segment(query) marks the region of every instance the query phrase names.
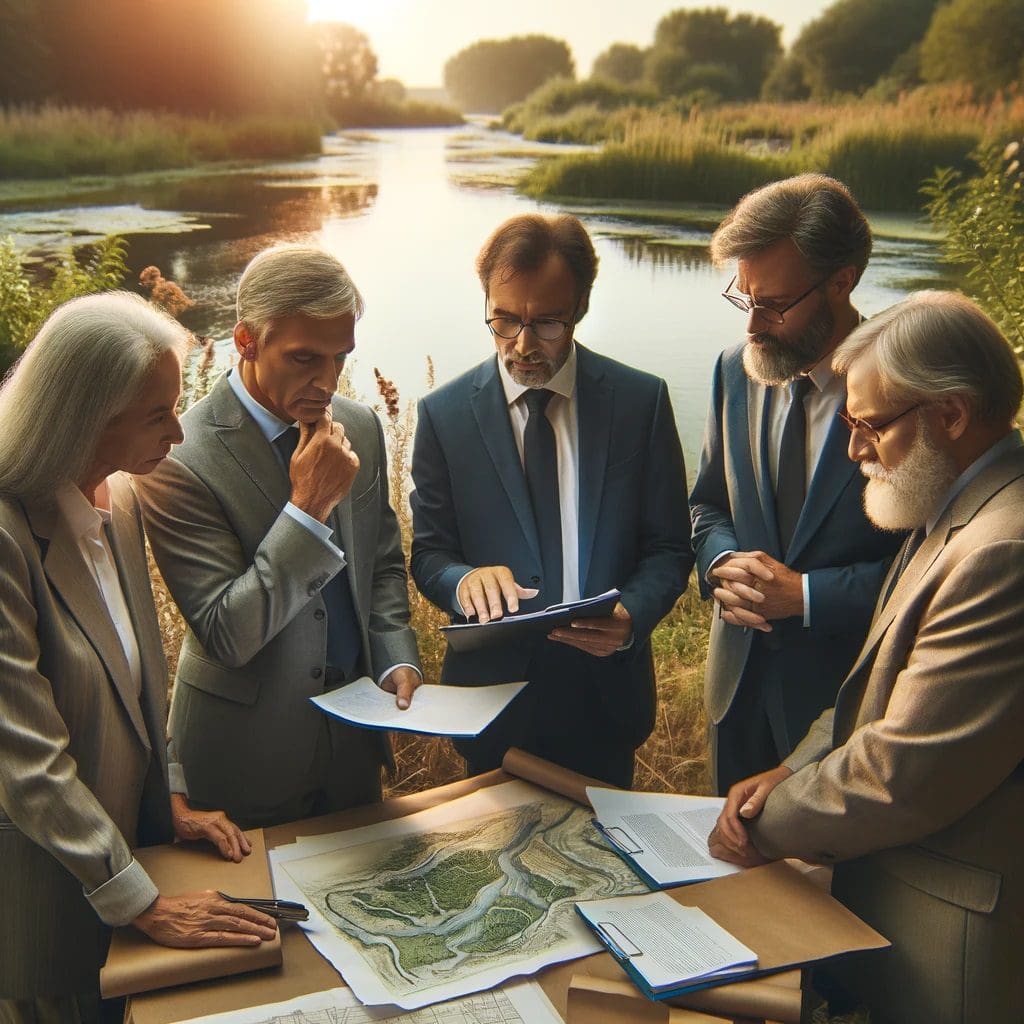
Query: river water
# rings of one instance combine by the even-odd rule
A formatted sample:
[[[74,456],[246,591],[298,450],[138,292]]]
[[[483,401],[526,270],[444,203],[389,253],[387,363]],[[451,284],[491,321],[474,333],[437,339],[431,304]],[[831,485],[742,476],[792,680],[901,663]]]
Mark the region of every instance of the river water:
[[[374,366],[397,384],[403,400],[419,398],[426,390],[428,355],[439,384],[478,362],[494,349],[483,321],[483,297],[472,266],[480,245],[498,223],[517,212],[560,209],[517,195],[510,185],[517,172],[556,147],[538,146],[473,125],[458,129],[384,131],[328,138],[320,158],[226,172],[193,172],[104,181],[30,201],[0,198],[0,236],[10,233],[25,252],[37,252],[117,231],[129,237],[129,262],[134,273],[154,263],[198,302],[183,319],[196,331],[217,337],[218,361],[225,365],[232,352],[233,292],[240,271],[254,253],[278,240],[309,240],[330,249],[345,264],[366,300],[367,313],[359,325],[351,374],[356,393],[375,403]],[[706,412],[709,379],[716,354],[742,338],[745,317],[719,296],[729,277],[708,265],[705,246],[718,211],[643,206],[617,207],[565,207],[580,214],[594,238],[601,263],[588,314],[577,330],[577,338],[589,347],[667,379],[690,471],[694,469]],[[919,222],[891,217],[871,220],[876,230],[875,255],[855,295],[857,307],[870,316],[916,287],[941,286],[949,280],[933,238]]]

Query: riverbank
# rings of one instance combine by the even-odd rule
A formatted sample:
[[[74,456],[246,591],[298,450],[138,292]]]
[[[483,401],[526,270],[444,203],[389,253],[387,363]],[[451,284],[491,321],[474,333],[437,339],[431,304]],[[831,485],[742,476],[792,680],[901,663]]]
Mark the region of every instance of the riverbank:
[[[732,205],[743,193],[778,178],[806,171],[823,171],[846,182],[866,209],[893,213],[922,209],[921,185],[941,167],[969,169],[970,155],[981,143],[1010,140],[1024,134],[1024,97],[1020,96],[979,104],[961,90],[917,90],[890,104],[860,100],[843,103],[731,104],[704,111],[695,108],[685,115],[630,105],[606,110],[587,104],[567,108],[564,90],[545,103],[542,96],[510,113],[505,126],[531,140],[606,143],[599,152],[571,154],[540,162],[519,181],[519,190],[537,199],[591,198]]]

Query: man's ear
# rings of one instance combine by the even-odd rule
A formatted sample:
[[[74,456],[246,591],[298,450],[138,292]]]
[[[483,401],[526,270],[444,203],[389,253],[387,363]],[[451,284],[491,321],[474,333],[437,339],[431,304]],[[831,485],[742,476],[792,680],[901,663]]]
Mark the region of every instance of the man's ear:
[[[971,422],[973,409],[967,398],[962,395],[951,395],[937,401],[940,429],[950,440],[955,441],[961,438]]]
[[[833,302],[843,302],[848,300],[851,293],[857,282],[857,269],[851,265],[839,269],[831,275],[826,283],[826,293]]]
[[[257,354],[257,344],[248,327],[244,322],[238,321],[233,330],[233,338],[236,349],[243,360],[254,361]]]

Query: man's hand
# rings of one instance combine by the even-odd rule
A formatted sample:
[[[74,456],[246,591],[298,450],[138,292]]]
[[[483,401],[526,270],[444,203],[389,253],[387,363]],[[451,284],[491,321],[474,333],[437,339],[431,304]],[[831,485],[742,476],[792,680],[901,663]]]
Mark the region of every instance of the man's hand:
[[[192,948],[222,946],[255,946],[266,940],[273,939],[277,931],[274,919],[243,904],[230,903],[211,890],[174,897],[158,896],[154,903],[131,923],[158,944],[179,948]]]
[[[184,795],[176,793],[171,795],[171,808],[174,831],[177,838],[182,841],[194,841],[207,840],[215,845],[223,858],[237,863],[251,853],[251,846],[241,830],[221,811],[201,811],[193,809]]]
[[[548,635],[548,639],[563,643],[581,650],[596,657],[607,657],[630,643],[633,633],[633,622],[630,614],[621,602],[618,602],[609,617],[576,619],[568,628],[561,627],[554,630]]]
[[[390,672],[380,684],[382,689],[396,695],[396,706],[402,710],[406,710],[410,706],[415,690],[422,684],[422,679],[418,672],[410,666],[404,665],[397,667]]]
[[[333,421],[329,407],[315,422],[299,424],[299,440],[289,467],[289,472],[292,486],[291,503],[320,522],[325,522],[338,503],[349,493],[360,465],[358,456],[351,447],[342,425]]]
[[[723,559],[711,569],[711,575],[720,582],[713,593],[720,606],[722,618],[731,624],[754,628],[767,632],[772,629],[768,621],[804,615],[803,589],[802,576],[764,552],[737,552]]]
[[[510,569],[506,566],[488,566],[477,568],[466,574],[458,586],[457,597],[467,619],[475,615],[480,623],[486,623],[494,619],[500,619],[505,613],[503,603],[511,615],[519,611],[519,601],[534,598],[540,592],[536,589],[524,588],[516,582]]]
[[[745,823],[760,814],[769,795],[779,783],[794,773],[787,766],[781,766],[740,781],[730,788],[725,805],[709,838],[709,850],[713,857],[745,866],[750,866],[767,862],[750,840]]]

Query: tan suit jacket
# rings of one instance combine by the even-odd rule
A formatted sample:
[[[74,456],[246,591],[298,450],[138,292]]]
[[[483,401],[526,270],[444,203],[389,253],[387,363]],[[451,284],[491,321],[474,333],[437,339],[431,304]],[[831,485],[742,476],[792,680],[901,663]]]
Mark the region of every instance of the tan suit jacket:
[[[146,908],[156,892],[129,850],[132,845],[168,841],[171,836],[165,738],[167,672],[149,582],[139,514],[126,480],[111,481],[110,541],[139,646],[143,684],[137,693],[124,652],[100,592],[62,516],[46,509],[0,498],[0,1000],[96,991],[109,937],[108,924],[126,923]]]
[[[774,790],[750,832],[761,853],[836,864],[834,894],[895,944],[892,951],[851,966],[845,981],[873,1007],[872,1021],[1017,1024],[1024,1001],[1024,975],[1018,959],[1024,918],[1024,527],[1024,448],[1003,454],[954,498],[907,567],[890,597],[877,610],[865,644],[832,709],[824,713],[786,763],[797,771]]]

